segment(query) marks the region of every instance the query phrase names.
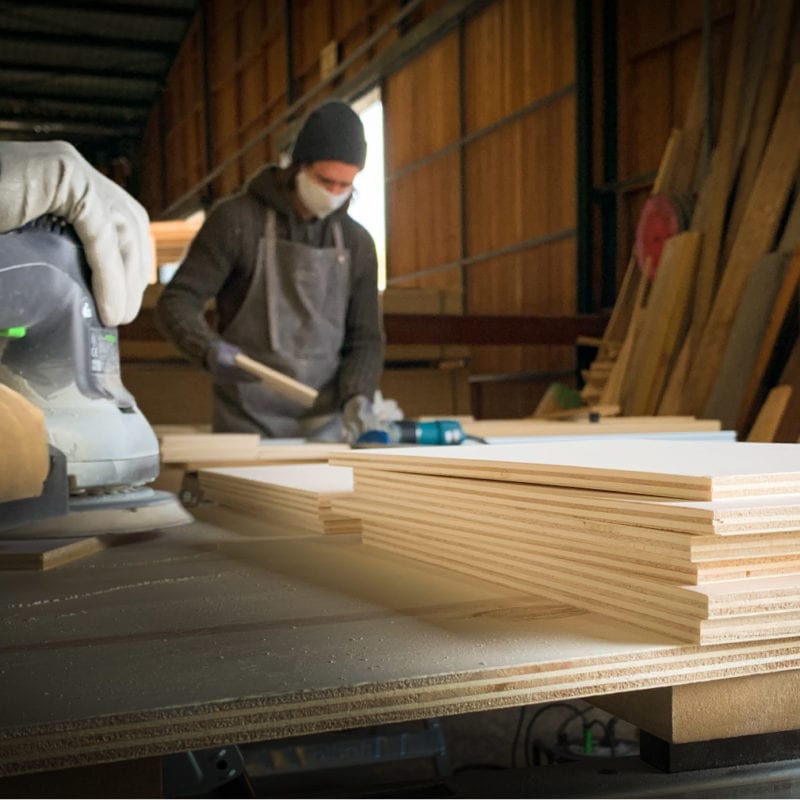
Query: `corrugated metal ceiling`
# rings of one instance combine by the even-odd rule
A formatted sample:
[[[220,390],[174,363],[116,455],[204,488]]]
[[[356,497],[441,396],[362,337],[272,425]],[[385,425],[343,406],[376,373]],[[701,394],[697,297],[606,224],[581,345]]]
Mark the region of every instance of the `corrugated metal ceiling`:
[[[161,92],[171,66],[201,0],[63,0],[26,0],[22,2],[0,1],[0,138],[21,140],[61,138],[70,141],[92,158],[128,152],[139,142],[150,110]]]

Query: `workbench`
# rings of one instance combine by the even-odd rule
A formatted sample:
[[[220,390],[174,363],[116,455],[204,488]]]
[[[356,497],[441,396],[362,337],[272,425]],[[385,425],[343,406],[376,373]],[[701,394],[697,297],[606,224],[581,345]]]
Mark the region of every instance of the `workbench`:
[[[47,572],[3,572],[0,589],[0,777],[157,758],[182,751],[541,702],[796,670],[800,663],[800,640],[706,647],[684,644],[599,616],[367,548],[356,535],[245,537],[225,525],[198,521],[159,533],[120,536],[103,551]]]

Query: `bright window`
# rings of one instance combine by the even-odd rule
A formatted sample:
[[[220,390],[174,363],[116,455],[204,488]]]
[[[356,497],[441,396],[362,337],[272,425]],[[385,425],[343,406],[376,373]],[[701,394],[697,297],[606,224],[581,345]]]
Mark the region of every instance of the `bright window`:
[[[355,192],[350,204],[348,213],[369,231],[375,242],[378,260],[378,287],[382,292],[386,284],[386,249],[384,149],[382,103],[379,89],[375,89],[354,103],[353,107],[360,116],[364,125],[367,144],[367,155],[365,167],[357,176],[354,182]]]

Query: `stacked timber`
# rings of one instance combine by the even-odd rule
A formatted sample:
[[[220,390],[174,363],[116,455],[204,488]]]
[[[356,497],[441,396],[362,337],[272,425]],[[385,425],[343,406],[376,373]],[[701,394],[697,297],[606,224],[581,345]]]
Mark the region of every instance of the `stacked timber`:
[[[342,443],[310,442],[299,440],[262,440],[258,434],[218,433],[199,432],[188,427],[184,430],[178,430],[178,426],[157,426],[161,463],[166,464],[180,464],[192,468],[212,464],[266,464],[326,462],[330,453],[348,446]]]
[[[352,494],[352,473],[350,469],[323,464],[296,464],[281,466],[236,467],[205,469],[198,471],[198,478],[203,498],[224,507],[253,516],[264,522],[265,531],[273,532],[285,528],[288,532],[312,534],[357,533],[361,530],[359,518],[333,511],[332,505],[337,499]]]
[[[800,66],[791,48],[791,32],[798,5],[790,0],[767,3],[737,0],[718,130],[707,165],[700,156],[703,133],[702,77],[700,69],[684,127],[672,132],[645,210],[671,205],[675,210],[670,219],[680,219],[679,206],[694,203],[686,227],[678,222],[657,257],[651,252],[649,263],[640,249],[633,254],[596,359],[585,374],[584,402],[619,404],[623,414],[689,414],[721,420],[723,427],[737,430],[740,439],[796,442],[800,433],[800,375],[794,365],[800,358],[791,346],[797,339],[797,290],[800,280],[800,200],[797,181],[800,164]]]
[[[176,220],[154,221],[150,222],[150,233],[155,252],[155,262],[157,266],[169,263],[180,262],[187,251],[189,246],[201,227],[202,221],[198,219],[188,219],[186,220]]]
[[[640,416],[632,417],[600,416],[595,420],[584,419],[564,420],[529,418],[476,420],[472,418],[458,419],[466,435],[486,439],[493,443],[503,444],[515,439],[554,437],[574,438],[578,437],[648,435],[664,436],[721,437],[721,423],[717,420],[703,420],[688,416]]]
[[[158,436],[161,463],[176,463],[241,460],[256,461],[261,437],[255,434],[217,433],[164,433]]]
[[[642,439],[460,447],[383,449],[336,454],[331,463],[354,468],[354,494],[334,501],[334,510],[361,517],[363,541],[376,547],[604,615],[682,640],[703,645],[797,636],[800,632],[800,448],[793,445],[649,440]]]

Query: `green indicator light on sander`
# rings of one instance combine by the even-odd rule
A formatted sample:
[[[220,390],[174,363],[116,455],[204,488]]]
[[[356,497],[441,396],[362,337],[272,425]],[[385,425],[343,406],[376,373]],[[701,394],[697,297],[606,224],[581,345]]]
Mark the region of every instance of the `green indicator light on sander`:
[[[0,329],[0,337],[11,338],[15,338],[17,339],[25,337],[27,331],[26,327],[22,326],[19,326],[2,329]]]

